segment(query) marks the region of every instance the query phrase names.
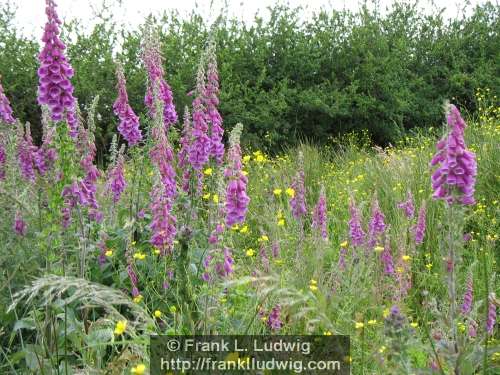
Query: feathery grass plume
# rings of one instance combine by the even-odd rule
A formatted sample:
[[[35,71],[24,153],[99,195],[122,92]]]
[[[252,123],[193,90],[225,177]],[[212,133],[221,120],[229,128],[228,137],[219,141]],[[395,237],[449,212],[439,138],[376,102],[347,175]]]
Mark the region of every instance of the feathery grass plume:
[[[67,59],[64,52],[66,47],[59,37],[59,27],[61,23],[56,11],[56,3],[52,0],[46,0],[46,7],[45,12],[47,16],[47,21],[42,39],[45,44],[39,56],[40,66],[38,70],[39,81],[38,94],[38,103],[41,105],[45,104],[49,107],[52,120],[57,121],[62,121],[65,114],[70,131],[69,134],[73,137],[77,137],[77,128],[76,103],[73,93],[74,89],[70,81],[74,73],[72,68]]]
[[[437,152],[431,162],[431,166],[439,165],[432,175],[432,187],[434,191],[433,196],[434,199],[442,199],[450,204],[455,203],[466,205],[471,205],[475,203],[474,195],[477,169],[475,154],[467,149],[464,139],[464,131],[466,124],[456,106],[450,103],[447,107],[447,124],[449,128],[449,133],[436,144]]]
[[[121,195],[125,189],[127,185],[124,175],[124,146],[123,144],[119,151],[114,164],[109,172],[107,187],[108,191],[113,195],[113,202],[116,203],[120,200]]]
[[[21,215],[20,211],[16,211],[13,227],[14,232],[19,236],[25,236],[27,232],[27,224]]]
[[[414,218],[415,210],[414,201],[412,192],[409,189],[407,193],[406,201],[405,201],[398,203],[397,207],[403,210],[404,210],[406,217],[410,220]]]
[[[349,206],[350,218],[348,223],[349,227],[349,233],[352,245],[355,246],[362,246],[365,242],[365,237],[366,235],[362,227],[361,222],[361,218],[359,210],[357,206],[353,197],[351,195],[349,202]]]
[[[158,32],[154,30],[152,25],[148,22],[145,29],[143,38],[142,55],[143,60],[147,73],[148,79],[145,97],[145,104],[149,110],[150,117],[155,117],[158,107],[155,100],[160,100],[162,104],[162,115],[165,131],[168,131],[171,125],[177,122],[177,115],[173,99],[171,88],[164,78],[163,59],[160,50],[160,42]]]
[[[488,317],[486,323],[486,330],[489,335],[493,334],[496,321],[496,306],[493,295],[489,295],[488,312]]]
[[[126,81],[122,65],[117,63],[116,69],[118,96],[113,105],[114,112],[118,117],[120,121],[118,126],[118,130],[123,137],[128,143],[129,146],[133,146],[142,140],[142,134],[140,128],[139,119],[129,104],[126,86]]]
[[[385,217],[379,206],[378,199],[374,198],[372,205],[371,212],[371,216],[368,228],[368,245],[371,250],[375,246],[380,235],[383,234],[386,228]]]
[[[427,202],[423,201],[420,207],[416,225],[414,228],[415,242],[415,244],[419,245],[422,244],[424,239],[426,227],[426,203]]]
[[[11,125],[15,123],[16,121],[12,114],[13,112],[9,100],[5,94],[4,90],[2,85],[0,81],[0,121]]]
[[[241,134],[243,129],[243,125],[239,123],[231,131],[229,140],[230,148],[227,156],[228,160],[228,164],[224,174],[228,181],[226,192],[226,225],[230,227],[235,224],[244,222],[250,199],[246,192],[248,179],[242,172],[242,167],[240,141]]]
[[[467,280],[465,293],[464,294],[463,299],[463,303],[461,307],[461,311],[463,315],[466,315],[470,313],[472,309],[473,299],[473,278],[472,273],[469,273]]]
[[[224,149],[223,138],[224,130],[222,126],[222,118],[218,110],[219,100],[218,96],[219,92],[219,78],[217,69],[216,48],[216,44],[212,37],[209,42],[206,54],[207,67],[206,78],[206,84],[204,94],[204,98],[207,114],[207,121],[210,127],[210,155],[215,158],[218,165],[222,164],[224,156]]]
[[[320,232],[321,236],[326,241],[328,237],[327,226],[327,209],[325,189],[323,185],[321,187],[319,198],[317,203],[314,209],[312,223],[312,227]]]

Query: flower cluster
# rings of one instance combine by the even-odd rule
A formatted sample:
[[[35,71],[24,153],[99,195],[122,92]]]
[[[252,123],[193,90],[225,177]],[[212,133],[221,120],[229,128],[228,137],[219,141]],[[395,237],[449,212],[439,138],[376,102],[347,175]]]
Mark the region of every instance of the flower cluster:
[[[272,308],[272,309],[269,315],[266,323],[269,328],[274,331],[280,330],[282,327],[282,323],[280,315],[281,315],[281,307],[279,304]]]
[[[357,246],[363,246],[365,239],[365,233],[363,230],[361,223],[361,218],[359,210],[355,203],[354,199],[351,197],[349,204],[350,219],[348,223],[349,227],[349,232],[352,244],[352,245]]]
[[[423,202],[419,210],[418,218],[417,219],[417,223],[414,230],[415,239],[415,243],[418,245],[422,244],[424,239],[426,227],[426,206],[425,202]]]
[[[368,242],[368,246],[371,248],[376,245],[378,237],[385,231],[386,227],[385,221],[385,217],[380,209],[379,204],[377,199],[374,199],[372,204],[371,217],[368,227],[368,233],[369,237]]]
[[[124,176],[124,161],[123,154],[120,152],[118,155],[115,165],[111,169],[109,173],[108,182],[108,189],[113,195],[113,202],[117,203],[126,187],[126,182]]]
[[[7,161],[6,158],[6,153],[4,143],[1,136],[0,137],[0,181],[4,180],[6,175],[6,165]]]
[[[16,215],[15,215],[13,228],[16,234],[20,236],[25,236],[27,232],[27,224],[22,217],[19,212],[16,212]]]
[[[153,198],[151,205],[152,219],[150,226],[152,233],[150,243],[158,249],[161,255],[165,255],[172,252],[173,246],[173,242],[177,232],[176,225],[176,218],[171,211],[173,203],[171,197],[167,194],[165,186],[160,182],[153,190],[152,196]]]
[[[52,120],[57,121],[61,121],[65,112],[67,121],[70,129],[70,135],[76,138],[77,132],[76,99],[73,96],[73,87],[70,80],[74,73],[64,53],[66,47],[59,37],[59,26],[61,22],[56,12],[56,3],[52,0],[46,0],[46,14],[48,18],[42,39],[45,44],[43,49],[39,55],[39,60],[41,65],[38,71],[39,80],[38,97],[39,104],[48,106],[51,113]]]
[[[129,104],[126,88],[126,82],[122,66],[118,63],[116,72],[118,83],[118,97],[114,103],[113,108],[114,112],[118,117],[120,121],[117,129],[130,146],[136,145],[143,138],[140,129],[139,119]]]
[[[4,92],[4,91],[2,86],[0,82],[0,121],[1,121],[7,124],[14,124],[16,120],[15,119],[12,114],[12,109],[10,105],[10,103]]]
[[[248,179],[242,172],[242,168],[240,142],[240,138],[243,127],[241,124],[237,124],[230,133],[230,149],[228,155],[228,166],[225,171],[225,175],[229,180],[226,190],[226,225],[230,227],[235,224],[244,222],[245,220],[247,210],[250,199],[247,195],[246,191]]]
[[[148,83],[145,98],[145,103],[149,111],[151,117],[154,117],[156,112],[156,99],[160,99],[163,110],[163,122],[165,126],[165,130],[168,130],[171,125],[177,122],[177,115],[170,86],[166,81],[164,77],[164,72],[162,64],[162,57],[160,51],[160,43],[156,33],[148,27],[146,31],[143,53],[143,60],[147,71],[148,79]]]
[[[433,198],[446,200],[449,203],[460,203],[464,205],[471,205],[475,203],[474,196],[475,184],[477,169],[475,154],[467,149],[464,140],[464,132],[466,124],[461,116],[459,111],[454,105],[450,105],[447,114],[447,123],[450,130],[447,136],[440,140],[436,146],[438,151],[431,161],[432,166],[439,165],[432,176],[432,187],[434,191]]]
[[[408,191],[406,201],[401,202],[396,206],[399,208],[404,210],[406,216],[409,220],[413,219],[415,211],[414,200],[411,191]]]

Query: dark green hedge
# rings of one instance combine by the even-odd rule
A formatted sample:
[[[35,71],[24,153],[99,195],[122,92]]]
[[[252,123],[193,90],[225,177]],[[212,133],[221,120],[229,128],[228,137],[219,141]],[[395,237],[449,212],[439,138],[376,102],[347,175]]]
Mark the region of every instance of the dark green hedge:
[[[386,15],[364,9],[357,13],[341,12],[320,13],[308,21],[301,21],[301,10],[278,7],[271,10],[271,16],[266,22],[257,17],[253,25],[249,26],[233,19],[220,18],[216,30],[221,86],[221,108],[226,129],[241,121],[246,127],[245,144],[270,150],[304,138],[323,143],[331,136],[367,129],[376,143],[385,144],[395,140],[408,129],[436,125],[442,121],[442,102],[447,98],[474,113],[476,107],[474,88],[488,87],[496,94],[500,90],[500,48],[499,7],[489,3],[474,9],[470,16],[448,21],[439,13],[428,16],[420,13],[414,5],[396,3]],[[73,23],[64,25],[63,36],[69,45],[69,56],[76,73],[73,81],[80,104],[85,108],[96,94],[102,96],[98,111],[101,115],[97,139],[100,150],[104,149],[116,127],[116,119],[110,109],[116,96],[113,58],[118,58],[124,63],[131,103],[136,112],[144,113],[143,99],[145,87],[145,76],[139,59],[140,31],[120,30],[110,18],[98,23],[93,30],[84,32],[81,25]],[[38,41],[22,38],[9,21],[13,16],[5,6],[0,16],[0,72],[5,90],[11,99],[16,116],[38,127],[40,111],[36,104]],[[153,20],[160,27],[167,78],[173,89],[179,114],[191,99],[187,94],[193,88],[197,63],[208,34],[208,28],[201,15],[194,13],[185,20],[172,13]]]

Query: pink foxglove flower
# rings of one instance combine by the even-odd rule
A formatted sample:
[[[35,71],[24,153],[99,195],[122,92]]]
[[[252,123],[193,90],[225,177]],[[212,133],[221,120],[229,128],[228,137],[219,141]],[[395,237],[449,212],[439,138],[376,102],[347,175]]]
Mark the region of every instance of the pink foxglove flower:
[[[397,207],[404,210],[406,216],[409,220],[413,219],[415,211],[414,200],[411,191],[408,191],[406,201],[404,201],[398,204]]]
[[[467,279],[466,290],[464,294],[463,301],[463,305],[462,303],[461,310],[462,314],[466,315],[470,313],[472,309],[473,299],[473,279],[472,274],[469,274]]]
[[[380,255],[380,259],[383,265],[384,269],[384,274],[388,276],[393,276],[395,273],[394,263],[393,258],[391,252],[390,246],[388,241],[386,241],[386,244],[383,251],[382,251]]]
[[[486,323],[486,330],[489,335],[492,335],[495,327],[496,321],[496,306],[494,301],[493,300],[492,296],[489,297],[488,313],[488,317]]]
[[[328,237],[327,228],[327,211],[326,196],[324,187],[322,185],[319,198],[314,210],[313,214],[312,227],[320,231],[321,236],[325,241]]]
[[[135,146],[142,138],[142,134],[140,128],[139,119],[129,104],[126,88],[126,82],[122,66],[118,63],[116,73],[118,81],[118,97],[113,106],[114,113],[118,116],[120,122],[118,126],[118,130],[125,140],[128,142],[129,146]]]
[[[422,244],[424,239],[426,227],[426,207],[425,200],[420,207],[416,225],[414,229],[415,237],[415,243],[418,245]]]
[[[2,86],[0,82],[0,122],[3,122],[7,124],[14,124],[16,120],[15,119],[12,114],[12,109],[10,105],[9,99],[7,98],[5,94]]]
[[[46,14],[48,19],[46,24],[42,40],[45,44],[43,49],[39,56],[39,60],[41,65],[38,71],[39,80],[38,97],[38,103],[47,105],[51,113],[52,120],[57,121],[62,121],[65,114],[70,130],[70,135],[76,138],[77,132],[76,99],[73,96],[74,89],[70,80],[74,73],[65,55],[65,51],[66,47],[59,37],[59,26],[61,22],[56,12],[56,3],[52,0],[46,0]]]
[[[4,180],[6,176],[6,166],[7,160],[5,148],[1,135],[0,138],[0,181]]]
[[[23,218],[22,217],[19,212],[16,212],[13,229],[18,236],[25,236],[27,232],[27,225]]]
[[[228,155],[228,166],[225,171],[225,175],[229,180],[227,185],[226,194],[226,225],[229,227],[237,223],[243,223],[245,219],[250,199],[247,195],[246,191],[247,185],[247,178],[242,172],[241,152],[240,143],[240,138],[243,127],[241,124],[237,124],[233,129],[230,135],[230,149]]]
[[[124,161],[123,154],[124,153],[120,152],[117,158],[116,163],[111,169],[109,173],[108,182],[108,191],[112,192],[113,198],[113,202],[116,203],[120,200],[121,195],[125,189],[127,184],[126,183],[124,175]]]
[[[349,231],[351,242],[353,246],[362,246],[365,241],[365,233],[362,228],[361,221],[360,213],[358,207],[357,207],[353,198],[351,198],[349,205],[350,216],[349,225]]]
[[[267,325],[271,330],[276,331],[280,330],[282,328],[281,313],[281,307],[279,304],[272,308],[272,309],[267,320]]]
[[[437,152],[431,162],[431,166],[439,165],[432,175],[432,187],[434,191],[433,198],[446,200],[449,203],[457,203],[465,205],[471,205],[475,203],[474,195],[477,169],[475,154],[467,149],[464,139],[464,132],[466,125],[459,111],[455,106],[450,104],[448,109],[447,118],[447,122],[449,129],[449,133],[437,143]]]
[[[372,212],[371,217],[368,228],[369,235],[368,244],[371,249],[376,245],[378,237],[384,232],[386,228],[385,219],[384,215],[380,209],[379,204],[377,199],[374,199],[372,206]]]
[[[161,183],[156,185],[152,194],[152,201],[151,205],[152,219],[150,226],[152,233],[150,243],[159,250],[161,255],[171,254],[173,248],[173,242],[177,233],[176,224],[176,217],[172,214],[171,209],[173,205],[172,199],[167,193],[164,185]]]

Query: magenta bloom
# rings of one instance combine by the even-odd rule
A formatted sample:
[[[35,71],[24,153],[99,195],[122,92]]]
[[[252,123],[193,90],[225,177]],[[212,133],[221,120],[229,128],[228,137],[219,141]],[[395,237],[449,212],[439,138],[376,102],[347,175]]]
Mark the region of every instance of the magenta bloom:
[[[406,201],[404,201],[398,204],[397,207],[404,210],[406,217],[411,220],[414,217],[415,209],[413,197],[411,191],[408,191]]]
[[[426,207],[425,202],[423,202],[419,210],[417,221],[414,232],[415,232],[415,243],[418,245],[423,243],[424,235],[425,237],[426,223]]]
[[[152,219],[150,226],[152,233],[150,243],[158,249],[159,249],[162,256],[172,252],[173,248],[173,242],[177,233],[176,224],[176,217],[170,212],[173,204],[172,200],[168,195],[164,186],[161,184],[156,186],[152,194],[153,200],[151,205]]]
[[[182,177],[182,190],[188,193],[189,189],[189,185],[191,177],[191,171],[189,167],[189,155],[191,143],[191,123],[189,110],[186,105],[184,114],[183,131],[179,142],[180,144],[180,149],[177,155],[178,159],[178,165],[179,169],[184,170]]]
[[[346,260],[347,252],[347,248],[343,247],[341,247],[339,255],[338,263],[338,267],[340,271],[344,271],[346,267]]]
[[[193,102],[193,114],[192,129],[191,133],[192,141],[189,151],[189,160],[193,168],[197,171],[201,171],[204,165],[208,163],[211,149],[211,141],[208,135],[208,126],[206,112],[205,114],[206,109],[203,103],[203,98],[205,90],[204,73],[202,65],[200,64],[197,77],[197,88],[196,92],[197,96]]]
[[[177,121],[177,115],[173,101],[173,95],[170,87],[164,78],[164,71],[162,65],[162,57],[160,51],[160,44],[156,34],[149,29],[150,34],[146,36],[146,40],[144,48],[143,60],[148,74],[148,83],[145,98],[145,103],[152,118],[156,114],[155,91],[163,106],[163,121],[165,126],[165,130],[168,131],[169,127]]]
[[[204,93],[204,97],[207,113],[207,120],[211,126],[210,143],[210,155],[214,157],[218,165],[221,165],[224,157],[224,150],[223,137],[224,131],[222,125],[222,118],[218,110],[219,98],[218,100],[219,88],[219,81],[215,51],[215,44],[212,42],[209,47],[207,55],[208,64],[207,69],[207,83]]]
[[[472,309],[473,297],[473,281],[472,274],[469,274],[468,277],[466,286],[466,290],[463,299],[463,303],[461,307],[461,313],[465,315],[469,314]]]
[[[281,316],[280,318],[281,312],[281,308],[279,304],[272,308],[272,309],[267,320],[267,326],[272,330],[276,331],[281,329],[282,325]]]
[[[36,177],[35,170],[35,162],[34,158],[37,150],[36,146],[34,146],[28,129],[24,135],[22,130],[18,133],[17,146],[17,153],[20,170],[22,177],[28,181],[34,182]]]
[[[432,187],[434,191],[433,198],[446,200],[449,203],[457,203],[465,205],[471,205],[475,203],[474,196],[477,168],[475,154],[467,149],[464,139],[464,131],[466,124],[462,118],[459,111],[454,105],[450,105],[447,117],[447,124],[450,129],[448,135],[439,141],[436,146],[438,150],[431,162],[431,166],[439,165],[432,176]]]
[[[390,247],[388,243],[387,242],[384,248],[384,249],[380,255],[380,258],[382,263],[384,267],[384,274],[390,276],[394,275],[395,272],[393,258],[391,252]]]
[[[230,274],[234,272],[234,266],[233,268],[234,261],[231,252],[229,248],[225,248],[222,262],[219,262],[215,264],[215,271],[222,277],[226,277],[230,275]]]
[[[108,179],[108,189],[113,195],[113,202],[116,203],[118,202],[121,196],[127,185],[124,176],[124,161],[123,156],[120,152],[115,165],[110,171]]]
[[[351,197],[349,205],[350,216],[349,225],[349,231],[351,242],[353,246],[362,246],[365,241],[365,233],[362,228],[360,214],[358,209],[353,198]]]
[[[4,180],[6,175],[6,153],[4,145],[2,140],[0,137],[0,181]]]
[[[16,120],[15,119],[12,114],[12,109],[10,105],[10,103],[4,92],[4,91],[2,86],[0,82],[0,121],[5,123],[8,124],[14,124]]]
[[[369,236],[368,245],[372,247],[376,245],[377,239],[386,229],[385,219],[384,215],[380,209],[379,204],[377,199],[374,199],[372,206],[372,215],[369,224]]]
[[[39,80],[38,97],[39,104],[44,104],[48,106],[53,121],[61,121],[66,111],[66,117],[70,130],[70,135],[75,138],[77,134],[76,102],[73,96],[73,87],[70,80],[74,73],[64,53],[66,47],[59,38],[59,26],[61,22],[55,10],[57,4],[52,0],[46,0],[46,14],[48,18],[42,39],[45,45],[42,51],[39,55],[39,60],[41,65],[38,71]]]
[[[486,323],[486,329],[488,334],[492,336],[494,329],[496,321],[496,306],[491,297],[490,298],[490,299],[488,307],[488,317]]]
[[[230,134],[230,148],[228,156],[228,166],[225,171],[225,175],[229,180],[226,191],[226,202],[225,206],[226,210],[226,225],[230,227],[235,224],[244,222],[248,206],[250,199],[246,193],[247,183],[247,178],[241,171],[242,165],[241,160],[240,137],[243,126],[241,124],[237,124]]]
[[[320,193],[318,201],[314,209],[312,223],[312,227],[320,231],[322,239],[326,240],[328,236],[327,229],[327,213],[326,196],[325,192],[324,187],[322,187]]]
[[[142,138],[142,134],[140,128],[139,119],[129,104],[126,88],[126,82],[122,66],[118,64],[116,71],[118,82],[118,97],[113,106],[114,113],[118,116],[120,122],[117,129],[130,146],[136,145]]]
[[[174,157],[172,148],[168,141],[166,133],[164,128],[154,128],[151,132],[156,143],[150,152],[150,157],[158,169],[161,179],[161,181],[164,187],[166,196],[172,204],[177,193],[176,178],[176,173],[172,165]]]
[[[23,219],[19,212],[16,212],[13,229],[14,229],[15,233],[20,236],[25,236],[27,232],[27,225],[25,221]]]

